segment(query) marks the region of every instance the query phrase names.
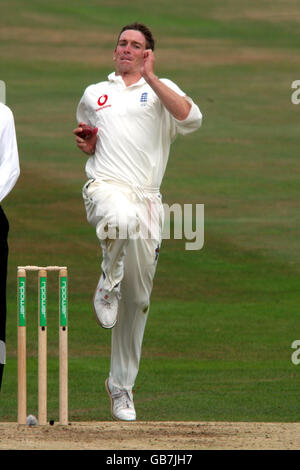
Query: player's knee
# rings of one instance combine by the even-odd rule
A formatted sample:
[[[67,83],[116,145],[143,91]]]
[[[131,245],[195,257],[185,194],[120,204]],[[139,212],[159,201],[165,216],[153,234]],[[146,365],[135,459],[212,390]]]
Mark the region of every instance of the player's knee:
[[[149,305],[150,301],[149,297],[146,293],[140,292],[133,295],[131,302],[132,302],[132,306],[135,311],[144,313],[145,314],[147,313],[149,309]]]

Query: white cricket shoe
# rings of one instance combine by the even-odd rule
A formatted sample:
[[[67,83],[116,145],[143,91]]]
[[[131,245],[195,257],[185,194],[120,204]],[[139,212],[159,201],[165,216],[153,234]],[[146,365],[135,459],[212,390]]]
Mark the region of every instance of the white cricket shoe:
[[[97,320],[102,327],[108,329],[113,328],[116,323],[117,319],[118,309],[118,302],[120,298],[120,285],[113,288],[110,292],[103,287],[105,276],[102,272],[94,296],[93,302],[94,310]]]
[[[105,384],[106,389],[111,401],[111,411],[113,418],[118,420],[129,421],[136,421],[136,414],[133,399],[133,395],[131,391],[123,390],[116,387],[110,384],[109,383],[109,379],[106,379]]]

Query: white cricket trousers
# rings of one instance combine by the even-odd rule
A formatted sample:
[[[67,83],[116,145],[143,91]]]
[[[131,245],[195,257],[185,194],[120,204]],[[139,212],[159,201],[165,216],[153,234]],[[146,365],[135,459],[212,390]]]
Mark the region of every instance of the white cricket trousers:
[[[110,382],[117,387],[128,390],[132,390],[138,372],[141,354],[143,337],[150,306],[150,298],[161,240],[163,223],[163,208],[159,191],[132,187],[116,181],[90,180],[83,186],[83,196],[88,222],[94,227],[102,249],[102,270],[105,274],[104,288],[110,290],[121,281],[121,299],[119,300],[118,319],[116,324],[112,330],[111,347]]]

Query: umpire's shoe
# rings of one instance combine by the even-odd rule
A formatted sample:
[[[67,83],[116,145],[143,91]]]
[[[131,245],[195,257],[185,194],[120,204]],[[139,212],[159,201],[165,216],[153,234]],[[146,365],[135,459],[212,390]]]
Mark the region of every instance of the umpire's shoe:
[[[125,389],[120,389],[114,386],[109,383],[109,379],[106,379],[105,386],[111,402],[111,412],[114,419],[125,421],[136,421],[136,414],[134,405],[133,400],[133,395],[131,391],[123,390]]]
[[[118,302],[120,298],[120,285],[116,286],[110,292],[103,287],[105,276],[103,272],[99,280],[94,296],[93,303],[94,307],[94,311],[98,322],[102,327],[108,329],[113,328],[116,323],[117,319],[118,309]]]

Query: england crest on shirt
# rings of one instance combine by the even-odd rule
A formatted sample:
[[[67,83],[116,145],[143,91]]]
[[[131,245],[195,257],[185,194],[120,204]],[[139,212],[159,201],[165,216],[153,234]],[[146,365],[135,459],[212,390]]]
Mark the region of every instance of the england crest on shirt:
[[[147,92],[143,92],[141,96],[140,101],[141,106],[146,106],[148,98],[148,94]]]

